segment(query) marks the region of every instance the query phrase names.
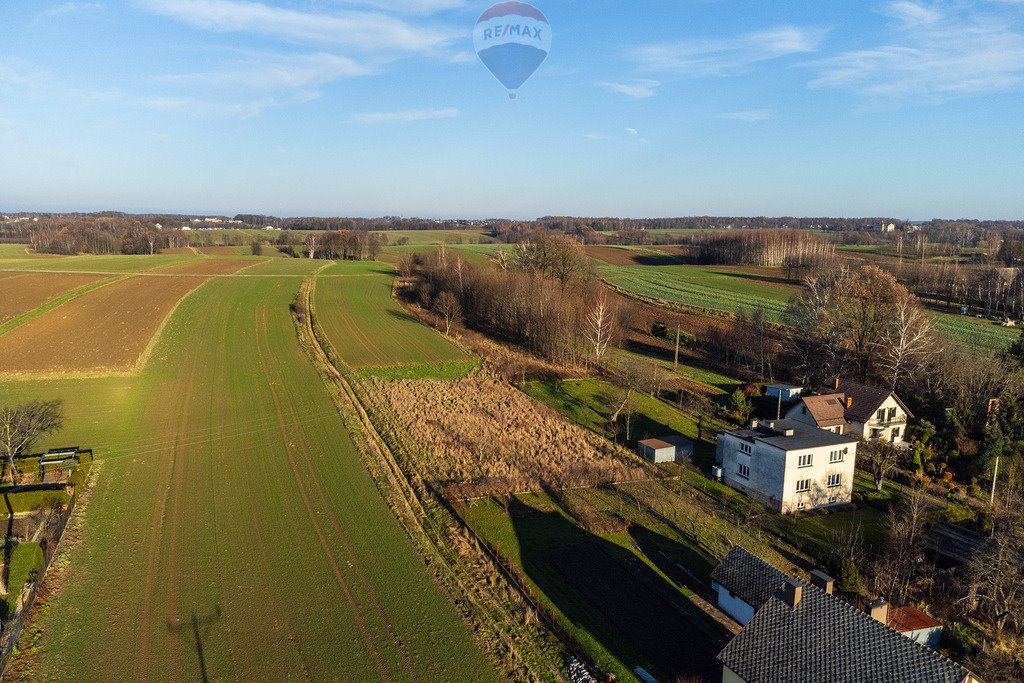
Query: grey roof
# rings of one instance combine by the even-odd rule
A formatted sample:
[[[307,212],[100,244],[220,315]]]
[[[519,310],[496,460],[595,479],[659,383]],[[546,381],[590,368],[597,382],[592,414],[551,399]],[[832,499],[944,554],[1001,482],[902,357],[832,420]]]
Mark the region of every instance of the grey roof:
[[[663,437],[647,439],[638,442],[638,444],[658,449],[673,447],[687,447],[693,445],[693,440],[679,435],[672,435]]]
[[[853,444],[858,442],[858,438],[848,435],[841,435],[826,431],[799,421],[788,419],[784,419],[758,423],[754,429],[741,429],[730,431],[726,433],[750,442],[759,441],[783,450],[788,451],[826,446]],[[792,436],[785,436],[788,430],[792,430]]]
[[[727,555],[711,574],[711,579],[756,610],[766,603],[788,578],[786,574],[740,546],[734,546]]]
[[[794,610],[785,603],[781,589],[764,604],[740,634],[727,645],[717,659],[747,683],[962,683],[969,674],[964,668],[849,605],[840,599],[808,584],[803,584],[803,598]]]

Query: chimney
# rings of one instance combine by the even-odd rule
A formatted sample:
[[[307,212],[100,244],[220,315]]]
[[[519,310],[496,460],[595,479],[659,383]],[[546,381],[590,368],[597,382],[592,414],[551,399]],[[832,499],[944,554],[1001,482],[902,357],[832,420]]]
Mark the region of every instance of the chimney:
[[[865,610],[869,616],[886,625],[888,621],[889,604],[884,597],[881,597],[876,600],[869,603],[865,606]]]
[[[839,377],[834,378],[834,389],[838,390],[840,387],[841,382]]]
[[[848,409],[852,408],[853,403],[854,399],[851,397],[847,397],[846,400],[846,408]]]
[[[785,601],[788,606],[795,610],[799,605],[802,599],[803,587],[799,580],[791,577],[784,585],[785,595]]]
[[[813,570],[810,575],[812,584],[824,591],[827,595],[832,595],[834,591],[834,579],[830,576],[819,570]]]

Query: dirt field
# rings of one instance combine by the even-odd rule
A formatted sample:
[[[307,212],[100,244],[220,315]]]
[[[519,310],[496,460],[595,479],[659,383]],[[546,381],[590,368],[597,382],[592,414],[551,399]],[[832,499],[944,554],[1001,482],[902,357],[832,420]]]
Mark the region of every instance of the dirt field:
[[[201,277],[158,278],[154,277],[133,277],[91,292],[47,313],[0,337],[0,374],[44,374],[80,372],[131,371],[163,321],[182,297],[204,281]]]
[[[210,256],[237,256],[243,253],[239,247],[235,246],[209,246],[205,247],[197,247],[199,253]]]
[[[15,317],[32,310],[61,295],[102,279],[102,275],[59,273],[50,274],[32,273],[0,273],[0,324]]]
[[[191,247],[180,247],[178,248],[165,248],[160,251],[161,254],[180,255],[194,255],[198,253],[198,251]]]
[[[210,258],[212,259],[200,259],[172,266],[161,270],[162,273],[171,273],[197,275],[221,275],[232,274],[244,268],[255,265],[260,262],[253,260],[223,259]]]

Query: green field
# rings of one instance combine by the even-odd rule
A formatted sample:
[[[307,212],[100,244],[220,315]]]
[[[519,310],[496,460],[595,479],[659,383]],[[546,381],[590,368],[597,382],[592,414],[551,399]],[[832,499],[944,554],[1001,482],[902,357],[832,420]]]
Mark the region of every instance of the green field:
[[[80,539],[63,549],[61,587],[25,635],[34,645],[13,664],[9,677],[24,680],[281,680],[285,679],[431,681],[497,679],[484,654],[383,501],[316,370],[299,345],[288,308],[299,286],[299,278],[214,278],[182,302],[168,324],[145,370],[137,376],[0,382],[0,394],[6,399],[63,398],[66,402],[66,428],[39,446],[45,448],[75,443],[95,449],[94,487],[78,521]]]
[[[368,274],[357,277],[318,277],[314,302],[317,323],[338,356],[353,369],[390,368],[401,366],[454,364],[473,365],[473,359],[439,333],[425,326],[401,308],[392,295],[394,274]],[[363,262],[355,272],[367,268],[388,269],[383,265]],[[340,263],[331,268],[342,269],[350,264]]]
[[[1003,352],[1021,335],[1021,329],[1004,327],[995,322],[971,317],[945,313],[936,313],[936,328],[942,335],[967,347],[995,354]]]
[[[407,230],[405,231],[384,231],[383,233],[388,239],[388,244],[395,245],[400,240],[405,239],[409,245],[438,245],[442,243],[453,245],[458,244],[475,244],[492,239],[488,233],[480,230]]]
[[[773,321],[779,320],[789,301],[797,291],[796,287],[781,284],[774,278],[717,267],[687,266],[622,266],[600,265],[598,271],[605,280],[618,287],[640,295],[693,307],[739,313],[751,313],[759,309],[764,311],[767,318]]]
[[[0,270],[28,270],[112,273],[123,272],[137,273],[157,270],[200,258],[189,255],[176,255],[159,254],[155,255],[114,255],[94,256],[88,255],[47,258],[43,257],[13,259],[9,261],[0,260]]]

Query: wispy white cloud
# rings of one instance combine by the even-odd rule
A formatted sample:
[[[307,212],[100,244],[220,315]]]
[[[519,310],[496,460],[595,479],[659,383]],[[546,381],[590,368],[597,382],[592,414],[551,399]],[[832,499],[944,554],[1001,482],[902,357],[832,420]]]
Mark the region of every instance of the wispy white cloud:
[[[103,4],[98,2],[63,2],[65,3],[56,4],[46,8],[39,12],[34,16],[33,21],[36,22],[70,15],[74,15],[97,11],[103,9]]]
[[[1005,91],[1020,88],[1024,81],[1024,31],[1019,13],[1014,10],[990,12],[992,5],[935,3],[927,5],[919,2],[902,1],[888,4],[885,12],[893,18],[893,40],[889,44],[848,52],[809,63],[819,72],[809,85],[814,88],[843,88],[880,100],[918,98],[941,100],[964,95]],[[1002,0],[1002,5],[1023,3]]]
[[[439,109],[422,109],[388,112],[374,112],[353,114],[352,120],[359,123],[370,124],[403,123],[456,118],[459,114],[459,110],[455,108],[441,108]]]
[[[692,40],[644,45],[632,51],[631,56],[641,69],[654,72],[670,72],[694,77],[730,75],[743,72],[758,63],[787,56],[817,52],[828,33],[825,29],[793,26],[781,26],[732,38],[703,40]]]
[[[631,136],[635,136],[639,135],[639,133],[637,129],[629,127],[628,127],[624,129],[627,134]]]
[[[648,79],[636,79],[625,83],[604,81],[597,82],[596,85],[608,91],[625,95],[638,99],[651,97],[655,95],[658,87],[661,85],[659,81]]]
[[[368,75],[375,72],[374,68],[359,63],[349,58],[328,53],[319,52],[308,54],[256,54],[238,64],[233,64],[217,70],[185,74],[177,74],[159,77],[158,81],[176,84],[197,85],[248,91],[269,91],[311,88],[343,78]]]
[[[382,10],[405,14],[429,15],[442,11],[460,8],[466,5],[465,0],[335,0],[339,4],[371,7]]]
[[[199,29],[217,32],[246,32],[270,36],[286,40],[337,46],[369,52],[423,52],[445,48],[467,32],[449,26],[412,24],[393,15],[371,11],[343,10],[335,12],[303,11],[247,0],[139,0],[142,6],[157,14],[177,20]]]
[[[768,120],[772,117],[773,111],[766,109],[756,109],[743,111],[727,112],[719,114],[718,118],[735,121],[745,122],[749,123],[760,122]]]

